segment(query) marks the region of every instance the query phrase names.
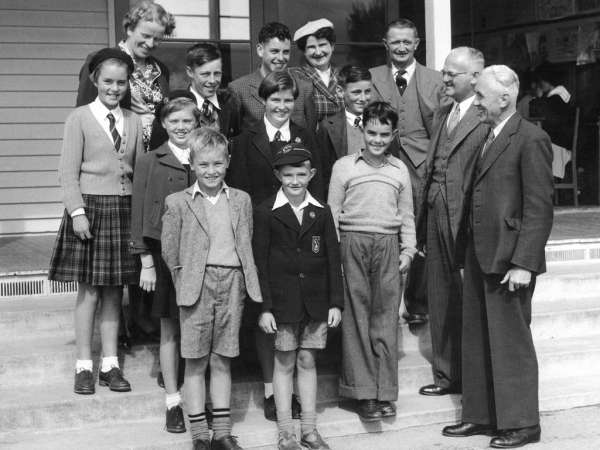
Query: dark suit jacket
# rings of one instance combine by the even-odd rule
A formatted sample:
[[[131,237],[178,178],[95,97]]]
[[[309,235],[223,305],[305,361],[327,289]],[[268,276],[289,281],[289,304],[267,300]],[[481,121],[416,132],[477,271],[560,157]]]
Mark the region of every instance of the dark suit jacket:
[[[452,138],[447,164],[445,185],[446,189],[446,203],[451,234],[450,239],[451,244],[455,244],[460,241],[455,250],[464,250],[465,228],[464,219],[469,199],[469,194],[476,162],[482,146],[486,139],[489,132],[489,127],[480,121],[477,112],[476,107],[472,105],[466,112],[454,131]],[[417,223],[417,237],[420,245],[424,244],[426,239],[426,225],[428,209],[427,199],[432,180],[434,159],[438,150],[442,128],[447,126],[447,119],[453,105],[449,104],[441,107],[434,115],[435,130],[431,140],[425,166],[425,174],[423,182],[421,197],[421,204],[418,208]],[[459,230],[463,231],[459,239]],[[462,255],[457,259],[462,262]]]
[[[341,270],[340,250],[330,208],[326,205],[322,208],[310,204],[304,209],[302,226],[300,225],[289,204],[272,210],[276,194],[255,208],[253,248],[259,275],[260,286],[263,297],[263,311],[272,311],[277,323],[298,323],[307,315],[312,319],[320,322],[327,321],[329,308],[336,307],[343,309],[344,303]]]
[[[229,89],[235,95],[240,106],[241,130],[246,130],[253,127],[256,123],[261,121],[263,117],[265,109],[263,100],[258,94],[258,90],[263,78],[259,68],[256,71],[232,81],[229,85]],[[314,131],[316,128],[316,114],[313,99],[313,88],[312,83],[302,79],[290,72],[297,85],[299,93],[298,98],[295,100],[294,109],[291,116],[292,121],[309,130]]]
[[[261,203],[267,198],[276,193],[280,186],[280,182],[273,173],[272,156],[269,140],[264,123],[262,119],[255,127],[245,130],[239,136],[232,140],[231,151],[231,161],[227,178],[228,185],[241,189],[249,193],[254,206]],[[313,153],[313,167],[317,169],[317,173],[310,182],[309,189],[318,199],[324,198],[324,189],[323,185],[320,153],[313,134],[290,121],[291,142],[299,140]]]
[[[132,205],[131,240],[130,246],[133,253],[142,253],[149,250],[144,238],[160,240],[162,228],[162,218],[165,198],[170,194],[181,191],[189,186],[187,173],[183,166],[176,157],[166,142],[154,151],[143,154],[137,159],[133,182]],[[192,180],[196,179],[192,174]]]
[[[161,235],[162,256],[171,272],[177,295],[177,306],[192,306],[198,301],[203,284],[208,254],[210,246],[208,224],[202,198],[198,195],[192,199],[193,188],[189,187],[182,191],[170,195],[165,199],[166,210],[163,216],[163,227]],[[262,302],[259,283],[251,245],[253,222],[251,201],[247,194],[235,189],[230,189],[228,204],[235,241],[235,248],[241,263],[247,293],[253,301]]]
[[[412,81],[416,83],[416,87],[419,107],[415,114],[419,114],[429,137],[424,140],[419,137],[415,137],[413,133],[416,129],[417,123],[409,117],[405,117],[405,133],[397,136],[402,149],[400,159],[406,164],[417,168],[425,161],[430,137],[433,133],[433,114],[439,107],[442,100],[441,91],[443,84],[440,72],[427,68],[417,62]],[[382,65],[370,69],[374,89],[373,92],[372,101],[386,101],[398,110],[401,99],[389,65]]]
[[[514,265],[537,274],[545,272],[545,246],[551,230],[553,217],[553,205],[552,150],[549,136],[540,128],[523,119],[519,114],[515,112],[478,162],[474,176],[471,210],[473,239],[477,258],[483,272],[487,274],[503,274]]]

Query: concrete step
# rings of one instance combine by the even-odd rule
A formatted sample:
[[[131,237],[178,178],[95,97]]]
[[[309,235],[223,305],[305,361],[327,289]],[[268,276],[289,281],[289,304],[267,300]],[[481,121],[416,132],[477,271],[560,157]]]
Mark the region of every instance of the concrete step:
[[[26,430],[13,430],[0,433],[0,447],[8,449],[28,449],[33,448],[56,449],[79,449],[84,448],[109,449],[191,449],[189,433],[176,435],[165,432],[162,414],[149,418],[132,418],[131,414],[126,418],[113,417],[98,423],[83,422],[78,426],[69,427],[62,424],[36,433]],[[460,419],[460,396],[448,396],[440,398],[425,397],[413,393],[400,396],[397,402],[398,414],[396,418],[369,425],[361,422],[352,410],[352,405],[346,402],[339,405],[332,403],[321,405],[318,409],[318,427],[325,439],[343,436],[356,436],[367,433],[403,430],[410,427],[454,422]],[[600,389],[588,380],[565,378],[549,382],[543,382],[540,387],[540,411],[546,412],[600,402]],[[243,411],[233,413],[233,434],[239,436],[240,444],[245,448],[275,448],[276,436],[276,425],[263,419],[261,411]]]
[[[10,430],[27,428],[46,429],[57,427],[75,427],[110,420],[118,421],[131,419],[131,412],[135,411],[136,418],[140,420],[162,416],[164,391],[156,385],[155,379],[142,371],[124,371],[134,390],[128,393],[113,393],[106,388],[97,386],[96,394],[92,396],[80,396],[72,393],[73,372],[71,368],[62,379],[48,377],[48,382],[30,386],[28,375],[18,377],[16,372],[13,380],[27,380],[27,385],[12,383],[1,384],[0,391],[0,430]],[[594,337],[548,340],[538,343],[537,348],[540,370],[540,379],[551,384],[568,376],[571,380],[582,379],[591,374],[596,378],[600,375],[600,334]],[[428,360],[417,351],[403,356],[399,362],[398,375],[401,393],[405,395],[416,393],[419,387],[432,382],[431,370]],[[260,411],[262,407],[262,384],[256,377],[248,378],[236,371],[232,392],[232,409],[243,412]],[[318,383],[319,387],[319,403],[324,405],[337,400],[337,374],[330,369],[320,372]]]
[[[536,287],[533,298],[534,303],[549,301],[564,301],[573,298],[599,298],[600,290],[600,260],[548,263],[547,272],[537,278]]]

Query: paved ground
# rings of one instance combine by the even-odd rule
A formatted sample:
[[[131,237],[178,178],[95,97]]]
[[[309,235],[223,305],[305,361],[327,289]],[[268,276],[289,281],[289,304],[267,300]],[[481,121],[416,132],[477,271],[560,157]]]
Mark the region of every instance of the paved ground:
[[[47,270],[55,238],[55,235],[36,235],[30,236],[0,237],[0,274],[6,274],[25,271]],[[600,238],[600,207],[591,207],[574,209],[570,208],[561,208],[556,210],[554,226],[549,240]]]
[[[440,432],[443,425],[434,425],[430,426],[410,428],[401,431],[335,438],[327,440],[333,450],[469,450],[489,448],[489,437],[479,436],[464,438],[449,438],[442,436]],[[541,443],[528,445],[525,449],[538,450],[596,450],[600,448],[600,405],[591,407],[579,408],[545,414],[541,418],[542,434]]]

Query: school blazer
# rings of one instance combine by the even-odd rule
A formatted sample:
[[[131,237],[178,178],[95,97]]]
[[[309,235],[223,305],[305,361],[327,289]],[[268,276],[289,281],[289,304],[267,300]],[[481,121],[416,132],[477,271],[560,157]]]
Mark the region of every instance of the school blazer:
[[[300,225],[289,204],[272,210],[276,195],[273,195],[255,209],[255,231],[253,239],[253,247],[256,260],[263,299],[263,311],[271,311],[277,323],[298,323],[307,315],[315,321],[327,321],[329,308],[336,307],[342,309],[344,305],[339,244],[331,211],[327,204],[322,208],[310,204],[304,209],[302,226]]]
[[[253,128],[245,130],[237,137],[232,140],[231,149],[231,160],[227,180],[228,185],[245,191],[251,195],[253,205],[257,205],[277,192],[280,186],[280,181],[274,176],[272,162],[273,158],[265,125],[262,120]],[[312,166],[317,169],[317,173],[310,182],[309,189],[313,195],[320,199],[324,198],[323,176],[322,171],[320,151],[315,141],[314,134],[290,121],[290,134],[292,142],[301,142],[310,150],[313,156]]]
[[[471,222],[475,253],[482,270],[485,274],[503,274],[514,265],[523,268],[540,275],[546,270],[545,259],[545,245],[551,230],[553,218],[553,205],[552,150],[549,136],[540,128],[523,119],[520,114],[515,113],[507,122],[500,133],[488,147],[483,157],[478,160],[475,171],[471,207]]]
[[[185,169],[171,150],[167,141],[155,150],[141,155],[137,161],[133,179],[132,208],[131,235],[130,250],[135,254],[142,253],[148,251],[148,247],[143,238],[161,240],[162,222],[165,198],[170,194],[181,191],[188,187],[188,177]],[[192,183],[195,178],[192,174]]]
[[[189,187],[182,191],[170,195],[165,199],[166,210],[163,216],[163,227],[161,235],[162,253],[163,258],[170,270],[175,285],[177,304],[181,306],[190,306],[195,304],[199,298],[203,284],[209,248],[208,224],[202,197],[192,198],[193,187]],[[252,252],[252,234],[253,222],[251,202],[248,194],[233,188],[229,188],[229,209],[235,240],[235,248],[241,263],[247,293],[254,302],[262,302],[255,262]]]

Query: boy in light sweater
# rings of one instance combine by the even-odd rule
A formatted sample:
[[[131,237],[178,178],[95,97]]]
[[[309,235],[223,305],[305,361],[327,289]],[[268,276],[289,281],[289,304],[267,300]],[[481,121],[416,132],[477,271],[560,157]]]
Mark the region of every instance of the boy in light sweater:
[[[397,373],[398,356],[397,340],[402,274],[407,271],[416,252],[416,243],[411,184],[408,170],[402,161],[387,153],[395,136],[398,116],[389,103],[373,102],[363,112],[363,128],[364,146],[360,152],[341,158],[334,164],[329,189],[328,200],[341,241],[341,253],[345,279],[345,307],[343,312],[342,329],[343,364],[340,385],[340,395],[357,400],[357,413],[363,421],[376,421],[396,414],[394,402],[398,396]]]

